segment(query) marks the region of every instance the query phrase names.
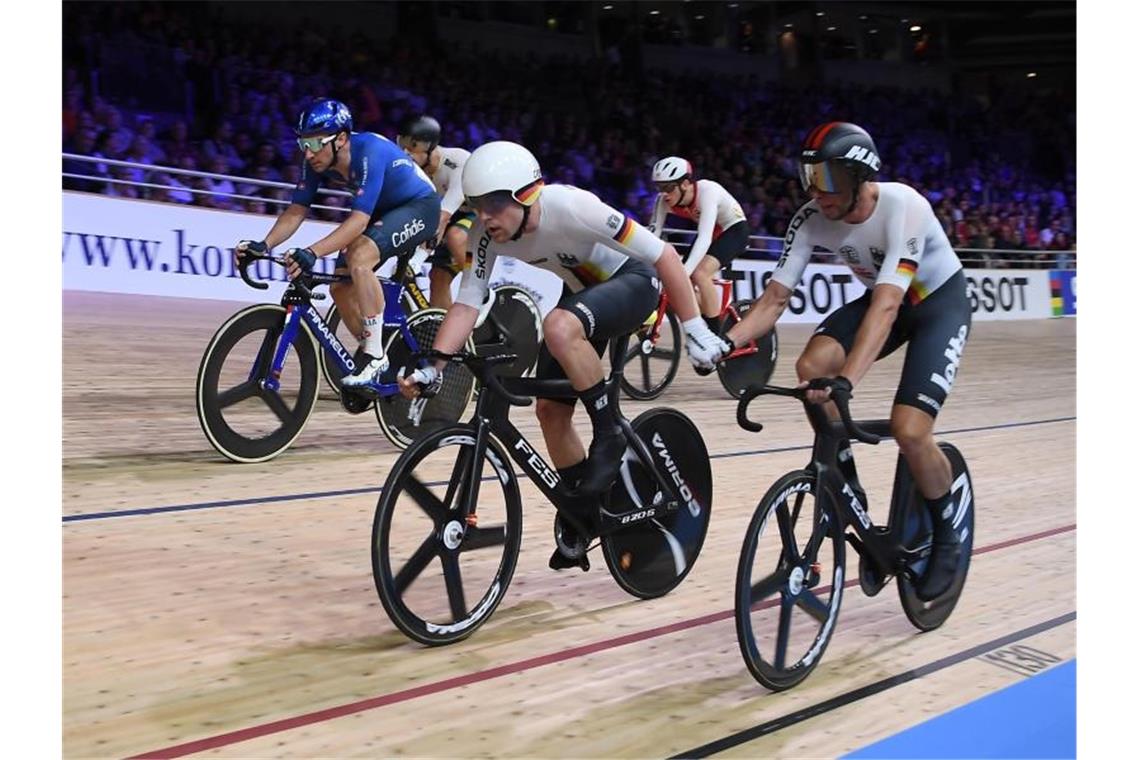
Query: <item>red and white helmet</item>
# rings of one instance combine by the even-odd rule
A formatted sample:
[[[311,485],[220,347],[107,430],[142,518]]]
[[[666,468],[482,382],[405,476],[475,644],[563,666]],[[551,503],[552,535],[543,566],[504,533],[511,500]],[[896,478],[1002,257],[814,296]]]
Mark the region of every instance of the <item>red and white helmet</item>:
[[[656,183],[667,182],[676,182],[692,176],[692,168],[690,162],[680,157],[667,157],[660,160],[653,166],[652,181]]]

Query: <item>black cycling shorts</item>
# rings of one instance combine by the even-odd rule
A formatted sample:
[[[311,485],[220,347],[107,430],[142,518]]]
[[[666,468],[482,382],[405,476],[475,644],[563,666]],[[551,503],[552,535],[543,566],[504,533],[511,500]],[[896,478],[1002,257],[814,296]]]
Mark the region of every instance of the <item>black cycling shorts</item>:
[[[705,255],[714,258],[720,263],[721,268],[728,267],[733,260],[741,256],[747,247],[750,234],[748,224],[744,219],[723,231],[717,239],[713,241]]]
[[[642,262],[630,259],[608,280],[587,287],[572,295],[565,287],[561,299],[555,308],[571,312],[581,321],[587,338],[601,357],[610,339],[635,332],[658,306],[660,295],[656,269]],[[563,369],[550,353],[544,343],[540,349],[534,376],[544,379],[563,379],[567,377]],[[553,400],[573,406],[577,399],[557,398]]]
[[[432,254],[428,259],[433,268],[440,268],[449,271],[453,276],[461,273],[462,269],[456,268],[450,251],[445,244],[447,230],[453,227],[458,227],[469,233],[476,219],[476,214],[471,211],[461,209],[451,216],[441,239],[436,246]],[[466,264],[471,262],[471,254],[469,250],[466,254]]]
[[[935,417],[941,409],[953,384],[970,329],[972,313],[966,291],[965,277],[961,269],[924,300],[913,306],[904,300],[878,359],[888,356],[903,344],[908,343],[900,384],[893,403],[916,407]],[[872,290],[868,289],[860,298],[843,306],[825,319],[814,333],[830,336],[841,344],[845,352],[850,352],[858,329],[871,301]]]
[[[440,206],[440,197],[434,193],[429,196],[414,199],[398,207],[383,212],[372,219],[363,234],[375,243],[379,251],[379,260],[373,268],[375,270],[390,257],[412,252],[421,243],[432,238],[439,222]],[[338,255],[335,266],[338,270],[348,268],[343,253]]]

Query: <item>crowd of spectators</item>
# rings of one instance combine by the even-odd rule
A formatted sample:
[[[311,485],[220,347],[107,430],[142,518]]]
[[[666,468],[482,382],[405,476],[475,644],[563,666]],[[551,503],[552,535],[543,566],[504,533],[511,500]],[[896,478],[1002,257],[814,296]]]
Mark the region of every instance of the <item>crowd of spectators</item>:
[[[63,172],[163,186],[152,187],[64,177],[68,189],[258,213],[275,213],[291,189],[243,183],[246,178],[296,184],[301,164],[291,129],[300,106],[316,95],[342,98],[353,110],[357,128],[393,136],[406,113],[428,112],[444,125],[443,144],[473,148],[492,139],[509,139],[528,145],[539,159],[549,182],[580,184],[638,219],[647,219],[653,196],[649,167],[662,155],[685,155],[700,176],[721,182],[742,204],[753,234],[781,237],[795,209],[806,200],[795,178],[795,157],[802,138],[816,123],[836,119],[857,121],[873,134],[883,158],[882,178],[911,184],[929,199],[955,248],[1072,250],[1075,242],[1075,105],[1073,95],[1016,90],[993,92],[988,100],[896,89],[761,82],[752,77],[632,70],[607,57],[582,60],[484,51],[431,39],[397,37],[383,48],[352,30],[311,25],[272,37],[214,19],[186,4],[99,4],[66,4],[63,100],[64,152],[226,175],[216,179],[66,160]],[[165,74],[158,87],[115,85],[141,64],[159,67]],[[340,197],[327,197],[326,206],[344,205]],[[338,211],[316,212],[336,220]]]

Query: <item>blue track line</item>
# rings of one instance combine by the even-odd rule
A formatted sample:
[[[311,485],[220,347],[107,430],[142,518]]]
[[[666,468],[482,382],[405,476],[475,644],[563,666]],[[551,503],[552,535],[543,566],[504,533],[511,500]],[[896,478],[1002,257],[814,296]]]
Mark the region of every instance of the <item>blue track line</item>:
[[[192,504],[163,506],[62,516],[62,522],[66,523],[124,517],[139,516],[220,508],[238,507],[278,502],[348,496],[381,492],[378,487],[304,493],[242,499],[207,502]],[[1075,421],[1075,416],[1050,419],[938,431],[938,436],[1014,428]],[[710,459],[718,459],[760,455],[812,449],[811,445],[799,445],[710,455]],[[443,485],[444,481],[426,484],[430,486]]]

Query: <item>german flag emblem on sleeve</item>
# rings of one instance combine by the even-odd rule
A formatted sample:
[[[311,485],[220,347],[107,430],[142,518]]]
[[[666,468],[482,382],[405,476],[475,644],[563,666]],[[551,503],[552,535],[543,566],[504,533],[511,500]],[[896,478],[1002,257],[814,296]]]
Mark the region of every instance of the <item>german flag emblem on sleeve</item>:
[[[628,245],[633,235],[634,229],[634,225],[632,220],[628,216],[624,216],[623,221],[617,232],[613,235],[613,239],[623,245]]]
[[[897,266],[896,274],[902,275],[909,278],[914,276],[917,270],[918,266],[917,262],[911,259],[901,258]]]

